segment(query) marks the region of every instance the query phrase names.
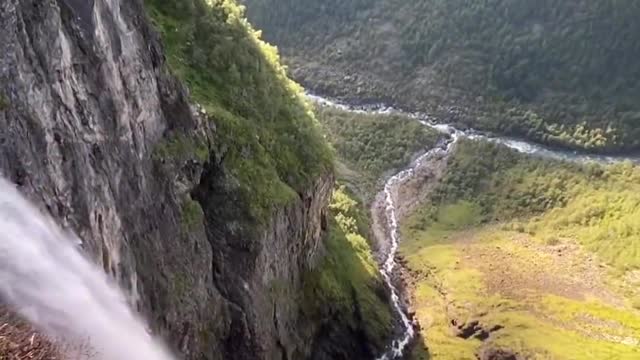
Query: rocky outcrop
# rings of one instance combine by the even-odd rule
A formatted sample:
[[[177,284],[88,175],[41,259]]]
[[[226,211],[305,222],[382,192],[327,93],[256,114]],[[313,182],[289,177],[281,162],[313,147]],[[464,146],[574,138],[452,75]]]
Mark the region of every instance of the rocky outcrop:
[[[216,124],[189,104],[185,88],[168,72],[159,38],[150,26],[140,0],[5,0],[0,3],[0,165],[2,175],[20,186],[20,190],[83,240],[82,248],[129,292],[131,303],[148,316],[151,329],[164,335],[186,359],[296,359],[306,356],[314,324],[301,317],[295,298],[301,286],[301,271],[312,265],[321,245],[324,212],[333,183],[331,173],[319,178],[286,207],[274,209],[267,223],[254,223],[246,213],[245,202],[223,164],[224,150],[213,139]],[[163,149],[180,142],[180,154],[172,154]]]

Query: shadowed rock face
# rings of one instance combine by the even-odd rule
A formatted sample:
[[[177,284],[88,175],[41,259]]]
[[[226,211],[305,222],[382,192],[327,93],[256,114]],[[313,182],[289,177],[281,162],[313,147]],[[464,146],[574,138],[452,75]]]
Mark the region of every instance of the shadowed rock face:
[[[67,6],[71,12],[76,18],[76,22],[80,25],[87,34],[93,33],[94,27],[93,18],[94,0],[60,0],[61,6]]]
[[[331,175],[319,179],[286,208],[274,209],[270,223],[261,226],[247,221],[236,186],[229,181],[221,160],[224,155],[212,140],[215,125],[192,110],[182,86],[167,71],[160,42],[146,19],[141,0],[3,0],[0,6],[0,173],[20,186],[21,191],[83,240],[82,248],[129,292],[131,303],[148,316],[151,328],[167,337],[172,345],[188,359],[298,359],[309,353],[309,334],[315,333],[313,324],[301,317],[295,296],[301,285],[300,273],[310,265],[320,245],[322,219],[332,186]],[[210,143],[209,159],[204,163],[194,155],[173,159],[158,159],[153,149],[177,133]],[[204,216],[186,229],[183,219],[183,205],[191,197],[204,209]],[[280,291],[272,291],[276,282]]]

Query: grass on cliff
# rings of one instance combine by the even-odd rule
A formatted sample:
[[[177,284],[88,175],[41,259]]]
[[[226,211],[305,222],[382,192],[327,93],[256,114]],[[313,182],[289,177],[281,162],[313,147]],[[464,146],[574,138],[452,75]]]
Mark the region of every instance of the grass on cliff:
[[[328,323],[335,322],[364,333],[367,339],[379,349],[386,345],[386,341],[393,328],[393,321],[389,306],[385,297],[385,288],[368,242],[364,235],[368,233],[368,225],[363,207],[347,193],[346,187],[340,187],[335,191],[330,208],[331,212],[325,244],[327,254],[317,268],[307,273],[304,282],[303,307],[310,317],[315,319],[320,323]]]
[[[320,132],[311,110],[302,98],[302,89],[287,78],[284,68],[280,65],[277,50],[260,40],[260,34],[252,29],[244,18],[243,9],[232,0],[145,0],[146,7],[163,40],[169,64],[174,73],[188,85],[193,100],[202,106],[216,126],[215,138],[212,142],[223,159],[226,168],[243,193],[252,215],[259,220],[267,219],[274,206],[287,203],[314,178],[332,168],[332,154]],[[204,157],[200,146],[192,146],[198,158]],[[165,148],[172,149],[171,144]]]
[[[640,233],[635,221],[640,215],[640,169],[629,164],[607,166],[570,164],[527,157],[496,145],[474,142],[462,142],[450,162],[449,170],[430,202],[403,222],[401,251],[412,274],[417,315],[423,327],[423,335],[432,359],[472,359],[484,347],[508,349],[530,358],[541,359],[634,359],[640,357],[640,312],[635,307],[640,294],[637,274],[640,267]],[[451,323],[453,318],[459,323],[477,321],[484,330],[500,326],[487,340],[457,337]]]
[[[340,162],[337,173],[340,180],[348,184],[350,188],[358,190],[358,194],[366,203],[374,195],[384,175],[391,171],[398,170],[407,165],[415,154],[423,150],[433,148],[442,135],[431,129],[422,125],[417,121],[406,116],[381,114],[377,115],[350,112],[326,106],[316,106],[316,113],[329,141],[335,149]]]

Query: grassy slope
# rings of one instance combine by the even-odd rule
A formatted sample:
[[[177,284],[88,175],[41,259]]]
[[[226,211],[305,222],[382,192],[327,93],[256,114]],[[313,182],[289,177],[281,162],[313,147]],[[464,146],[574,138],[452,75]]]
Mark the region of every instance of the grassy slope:
[[[383,348],[392,329],[393,323],[390,308],[384,295],[384,286],[367,239],[368,225],[365,209],[347,191],[345,187],[340,187],[334,193],[331,205],[331,217],[329,221],[329,229],[325,242],[328,254],[318,268],[308,273],[305,278],[305,289],[302,301],[309,316],[321,323],[329,322],[329,325],[335,327],[342,326],[356,332],[362,332],[368,342],[372,343],[378,351]]]
[[[208,5],[203,0],[175,1],[146,0],[148,7],[165,43],[171,68],[189,85],[193,99],[202,106],[216,125],[216,141],[225,152],[225,165],[240,184],[254,217],[265,221],[273,207],[297,197],[295,191],[302,190],[311,180],[329,170],[332,163],[331,151],[317,128],[313,114],[301,98],[301,89],[287,78],[274,48],[262,42],[243,17],[241,9],[232,1],[216,1]],[[382,285],[367,242],[352,225],[356,221],[360,221],[358,204],[338,189],[331,205],[332,215],[326,240],[327,255],[319,266],[305,276],[305,287],[301,300],[309,318],[321,324],[325,321],[336,321],[335,328],[361,329],[375,346],[382,347],[391,328],[391,315],[384,298],[379,296]],[[156,150],[157,156],[182,156],[186,151],[205,161],[208,154],[188,135],[179,135]],[[185,226],[189,226],[201,211],[188,200],[185,204]],[[331,316],[341,313],[339,321]]]
[[[639,116],[638,97],[640,67],[636,60],[640,51],[640,44],[635,34],[640,30],[636,18],[640,12],[640,6],[633,0],[616,1],[548,0],[537,2],[522,0],[495,0],[478,2],[474,0],[428,1],[380,0],[349,2],[344,4],[324,3],[321,7],[312,1],[272,0],[247,0],[250,18],[263,27],[268,38],[290,54],[300,78],[340,94],[345,87],[352,95],[380,97],[412,106],[429,107],[444,103],[473,108],[475,113],[469,120],[475,127],[516,134],[551,143],[600,151],[638,147]],[[326,77],[336,69],[339,74],[330,80]],[[351,75],[350,80],[344,82],[344,75]]]
[[[267,218],[272,207],[286,202],[316,177],[329,170],[333,159],[332,152],[316,125],[314,116],[301,97],[302,89],[289,80],[279,62],[276,49],[260,41],[259,36],[243,18],[242,9],[231,0],[213,1],[208,4],[201,0],[177,1],[146,0],[148,7],[156,24],[162,33],[172,68],[189,86],[193,99],[202,106],[216,125],[216,141],[225,152],[224,161],[242,188],[253,215],[259,220]],[[332,328],[336,336],[349,338],[354,332],[365,335],[365,343],[373,345],[371,351],[382,348],[392,327],[392,319],[377,268],[367,241],[361,234],[367,234],[366,222],[359,204],[341,188],[335,192],[331,205],[331,214],[325,241],[326,255],[317,266],[306,274],[300,301],[308,319],[317,323],[320,329]],[[188,135],[177,137],[158,148],[158,156],[176,156],[189,151],[199,158],[207,158],[196,140],[189,139]],[[199,215],[199,209],[186,200],[184,224],[188,227]],[[337,340],[320,333],[319,340],[327,341],[328,351],[347,352]]]
[[[224,154],[225,165],[245,196],[252,215],[259,220],[267,219],[275,205],[283,204],[294,198],[297,191],[303,189],[316,177],[330,169],[332,162],[330,150],[320,134],[312,113],[301,97],[301,88],[287,78],[275,49],[260,40],[259,36],[244,19],[242,8],[232,0],[145,0],[146,7],[162,37],[171,69],[189,86],[193,100],[202,106],[216,126],[214,143]],[[189,133],[159,148],[160,157],[173,150],[193,151],[198,158],[206,157],[206,142]]]
[[[417,314],[424,328],[423,335],[434,359],[471,359],[483,347],[507,348],[536,359],[633,359],[640,357],[640,313],[637,309],[639,292],[636,272],[640,267],[640,230],[633,219],[640,215],[639,169],[626,164],[609,167],[572,165],[526,158],[494,145],[466,142],[460,145],[447,176],[434,196],[433,201],[404,222],[402,252],[413,275]],[[453,318],[462,323],[477,320],[487,330],[497,325],[504,326],[485,341],[455,337],[450,322]]]
[[[410,162],[412,156],[420,151],[434,147],[438,140],[440,135],[433,130],[422,125],[413,119],[404,116],[394,115],[373,115],[352,113],[329,107],[317,107],[317,116],[325,131],[327,139],[335,149],[339,160],[338,173],[339,180],[347,184],[366,202],[370,201],[380,186],[384,176],[395,170],[398,170]]]

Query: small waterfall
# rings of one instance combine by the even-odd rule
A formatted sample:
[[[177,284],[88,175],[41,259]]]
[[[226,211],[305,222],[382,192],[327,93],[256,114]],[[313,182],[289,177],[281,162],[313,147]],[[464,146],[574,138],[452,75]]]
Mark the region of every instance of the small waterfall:
[[[0,298],[32,323],[54,339],[62,339],[72,344],[79,342],[90,347],[95,354],[90,360],[121,360],[125,359],[170,360],[174,359],[159,341],[154,340],[147,332],[143,321],[134,314],[126,303],[125,296],[108,278],[103,271],[82,255],[76,245],[80,243],[77,237],[59,228],[50,217],[44,215],[24,198],[10,182],[0,178]]]

